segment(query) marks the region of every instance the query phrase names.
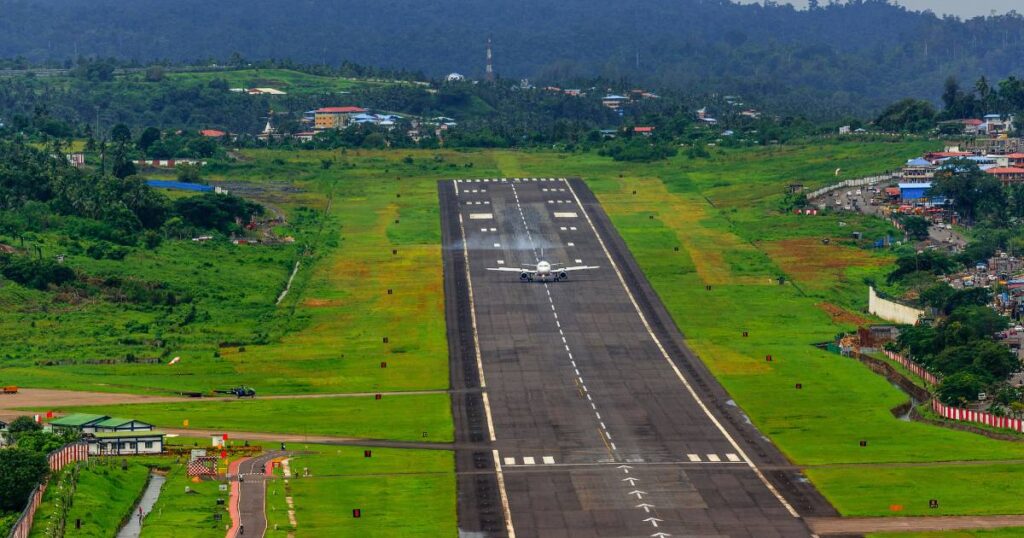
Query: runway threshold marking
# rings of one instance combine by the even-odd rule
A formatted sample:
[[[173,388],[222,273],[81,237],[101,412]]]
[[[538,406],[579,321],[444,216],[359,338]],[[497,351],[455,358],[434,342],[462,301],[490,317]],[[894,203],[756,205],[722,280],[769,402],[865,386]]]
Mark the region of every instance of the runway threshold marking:
[[[800,517],[796,510],[781,494],[746,454],[737,442],[712,413],[671,358],[667,351],[652,329],[649,322],[639,306],[632,291],[626,283],[621,271],[611,255],[603,239],[597,230],[587,210],[570,182],[566,181],[567,186],[589,226],[597,239],[600,246],[648,333],[658,348],[661,354],[679,379],[709,419],[734,448],[736,452],[747,464],[766,487],[795,519]]]

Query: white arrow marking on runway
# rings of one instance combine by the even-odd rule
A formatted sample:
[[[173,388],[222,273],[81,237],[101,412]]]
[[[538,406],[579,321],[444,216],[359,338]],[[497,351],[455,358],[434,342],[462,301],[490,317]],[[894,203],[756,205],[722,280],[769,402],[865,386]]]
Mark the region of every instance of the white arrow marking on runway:
[[[652,524],[653,527],[657,528],[658,526],[658,522],[663,521],[663,520],[654,517],[650,517],[643,520],[644,522],[648,522]]]
[[[652,508],[656,506],[646,503],[642,503],[636,506],[638,508],[642,508],[644,509],[646,513],[650,513],[650,508]]]
[[[621,465],[616,468],[621,469],[625,472],[624,473],[628,474],[630,469],[632,469],[632,467],[627,465]]]
[[[622,479],[622,481],[627,482],[629,482],[630,487],[635,486],[635,482],[639,480],[633,477],[629,477]]]
[[[647,492],[642,491],[638,490],[635,490],[628,493],[630,495],[636,495],[639,501],[643,499],[643,495],[647,493]]]
[[[673,535],[662,532],[658,532],[656,533],[651,535],[650,538],[668,538],[672,536]]]

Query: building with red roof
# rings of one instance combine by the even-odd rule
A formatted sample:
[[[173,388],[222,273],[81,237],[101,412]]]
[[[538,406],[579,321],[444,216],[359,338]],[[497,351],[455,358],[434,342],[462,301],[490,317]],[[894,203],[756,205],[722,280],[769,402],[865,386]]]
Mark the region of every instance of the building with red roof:
[[[1005,156],[1008,160],[1010,166],[1020,167],[1024,167],[1024,153],[1011,153]]]
[[[632,130],[636,133],[646,136],[651,136],[656,128],[652,126],[637,126]]]
[[[199,134],[204,137],[211,138],[222,138],[226,137],[228,133],[224,131],[213,129],[204,129],[199,131]]]
[[[995,176],[996,176],[1004,186],[1017,183],[1024,183],[1024,168],[1013,166],[1006,167],[995,167],[984,171]]]

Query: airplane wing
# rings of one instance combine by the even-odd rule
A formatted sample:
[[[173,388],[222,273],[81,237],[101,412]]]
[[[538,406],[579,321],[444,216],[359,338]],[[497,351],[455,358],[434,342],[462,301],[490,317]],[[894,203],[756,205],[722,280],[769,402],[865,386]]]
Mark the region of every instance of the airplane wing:
[[[571,267],[567,267],[558,270],[564,272],[578,271],[599,269],[599,266],[575,266]]]
[[[530,273],[535,273],[536,271],[535,269],[525,268],[503,267],[497,268],[485,268],[489,271],[510,272],[521,273],[525,272]]]

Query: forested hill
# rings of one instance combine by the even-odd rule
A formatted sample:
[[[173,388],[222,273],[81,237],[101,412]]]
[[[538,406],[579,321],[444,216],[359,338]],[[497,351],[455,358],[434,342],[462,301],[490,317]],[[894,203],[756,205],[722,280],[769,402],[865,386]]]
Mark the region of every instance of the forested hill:
[[[22,56],[31,61],[63,60],[80,55],[149,60],[226,59],[236,51],[248,59],[286,58],[305,63],[353,61],[363,64],[422,71],[435,77],[454,71],[477,77],[483,72],[484,42],[493,35],[497,72],[507,78],[529,77],[541,81],[597,76],[689,90],[735,93],[775,103],[801,106],[813,101],[834,112],[873,109],[905,96],[935,99],[947,75],[973,80],[983,75],[995,80],[1019,71],[1024,63],[1024,18],[1017,15],[964,21],[905,10],[878,0],[861,0],[804,11],[785,5],[737,5],[724,0],[433,0],[173,0],[0,0],[0,57]]]

